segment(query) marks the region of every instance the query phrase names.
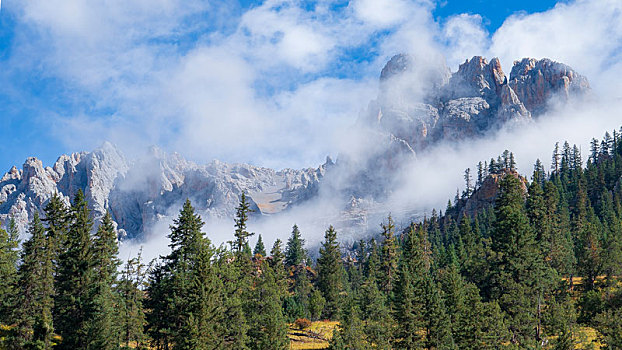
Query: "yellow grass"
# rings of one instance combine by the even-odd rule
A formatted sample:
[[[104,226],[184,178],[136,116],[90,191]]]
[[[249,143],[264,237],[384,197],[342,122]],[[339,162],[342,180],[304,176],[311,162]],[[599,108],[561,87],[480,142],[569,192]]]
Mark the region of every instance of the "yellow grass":
[[[290,339],[290,349],[296,350],[319,349],[326,349],[329,345],[329,341],[332,337],[333,332],[339,323],[335,321],[316,321],[308,328],[304,330],[299,330],[291,327],[294,325],[290,325],[288,332],[288,335]]]

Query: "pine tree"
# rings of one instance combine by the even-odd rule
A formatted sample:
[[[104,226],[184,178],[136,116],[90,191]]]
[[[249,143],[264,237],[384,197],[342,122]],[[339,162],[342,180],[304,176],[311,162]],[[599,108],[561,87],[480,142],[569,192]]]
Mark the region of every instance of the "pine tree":
[[[326,305],[323,314],[326,317],[331,319],[337,316],[340,310],[341,299],[340,294],[344,287],[343,284],[344,273],[341,258],[340,246],[337,240],[337,233],[331,225],[325,233],[325,238],[319,251],[320,255],[317,262],[318,276],[318,287],[326,301]]]
[[[364,332],[367,336],[370,344],[374,344],[376,349],[391,349],[392,334],[394,325],[391,316],[391,311],[388,304],[388,300],[379,289],[377,283],[372,275],[364,284],[362,288],[361,307],[361,314],[364,321]]]
[[[54,301],[54,327],[62,338],[62,342],[58,347],[62,349],[86,349],[89,343],[84,341],[89,338],[88,327],[91,315],[90,304],[90,294],[94,278],[93,259],[90,236],[92,221],[86,200],[81,190],[76,193],[71,210],[70,222],[65,243],[65,250],[60,254],[58,262],[58,270],[56,278],[56,297]]]
[[[254,234],[249,232],[248,232],[246,227],[249,217],[249,213],[253,211],[250,209],[250,205],[244,192],[243,192],[240,198],[239,206],[236,208],[235,229],[235,236],[234,247],[237,252],[242,252],[248,243],[248,238]]]
[[[19,242],[15,222],[11,219],[8,231],[0,228],[0,297],[0,324],[9,324],[11,320],[11,315],[14,304],[14,300],[15,292],[14,288],[17,280],[17,264],[19,256],[18,248]]]
[[[304,239],[302,239],[298,226],[294,225],[292,228],[292,234],[288,240],[287,245],[285,252],[285,262],[286,266],[290,267],[299,265],[305,262],[307,254],[304,248]]]
[[[210,243],[201,230],[204,223],[191,205],[187,199],[178,217],[174,221],[169,234],[171,253],[164,258],[163,264],[156,267],[152,273],[148,293],[149,297],[147,307],[150,311],[147,318],[151,324],[149,330],[155,346],[159,349],[168,349],[171,344],[173,349],[213,349],[223,347],[223,337],[225,321],[231,321],[223,316],[223,287],[216,268],[213,263],[215,252]]]
[[[142,250],[136,257],[128,260],[122,270],[120,279],[117,286],[117,293],[119,296],[120,304],[119,317],[121,342],[126,348],[130,348],[130,344],[134,342],[137,348],[142,348],[145,344],[146,338],[144,333],[144,329],[146,325],[146,319],[144,307],[144,293],[142,289],[146,282],[146,268],[142,261]]]
[[[14,348],[51,349],[53,344],[52,337],[54,331],[52,315],[54,288],[52,257],[49,242],[45,235],[45,230],[36,211],[28,231],[31,237],[24,243],[21,255],[21,264],[19,268],[19,278],[16,296],[18,306],[15,310],[15,315],[16,326],[15,337],[12,341]]]
[[[93,239],[91,262],[94,269],[94,273],[88,297],[90,302],[89,309],[89,319],[87,323],[87,329],[89,348],[104,349],[118,349],[119,333],[118,314],[116,308],[119,300],[115,298],[114,290],[117,276],[117,270],[120,264],[117,258],[118,250],[117,238],[110,213],[106,213]]]
[[[396,322],[397,326],[394,336],[394,348],[399,349],[416,349],[424,347],[426,338],[423,332],[425,325],[425,311],[423,306],[425,303],[423,285],[424,277],[428,272],[429,263],[426,260],[425,254],[423,249],[425,236],[412,225],[406,236],[403,244],[402,255],[393,300],[394,318]]]
[[[250,302],[253,306],[253,310],[252,315],[249,319],[249,336],[248,345],[250,349],[255,349],[259,350],[268,349],[289,349],[289,340],[287,334],[287,324],[282,312],[282,306],[283,292],[279,285],[280,281],[277,280],[277,276],[267,262],[263,261],[260,263],[261,273],[256,279],[254,288],[252,289]]]
[[[389,215],[386,224],[381,225],[383,231],[382,232],[383,241],[381,246],[380,265],[382,273],[382,277],[379,281],[382,290],[386,295],[392,291],[397,272],[398,260],[397,240],[394,233],[395,225],[391,216]]]
[[[341,318],[341,322],[330,343],[329,350],[363,350],[372,349],[372,346],[366,340],[366,335],[364,331],[364,324],[360,318],[358,306],[354,298],[349,297],[344,308]]]
[[[266,252],[264,244],[262,238],[261,233],[258,237],[258,238],[257,242],[253,251],[253,255],[258,255],[262,257],[264,257],[266,256]]]
[[[496,220],[493,227],[492,246],[497,255],[491,279],[493,297],[500,301],[501,308],[508,316],[508,325],[512,335],[512,342],[524,346],[535,343],[540,335],[538,331],[540,322],[539,315],[542,301],[543,283],[546,273],[540,248],[536,240],[535,234],[531,228],[524,208],[523,191],[519,180],[515,176],[507,175],[500,181],[500,193],[495,203],[495,212]]]
[[[70,221],[70,213],[64,202],[62,200],[58,193],[54,193],[46,205],[44,209],[45,218],[42,220],[47,225],[46,234],[49,241],[50,248],[53,254],[52,258],[55,264],[55,269],[58,265],[59,254],[64,250],[64,246]],[[55,276],[57,272],[55,271]]]

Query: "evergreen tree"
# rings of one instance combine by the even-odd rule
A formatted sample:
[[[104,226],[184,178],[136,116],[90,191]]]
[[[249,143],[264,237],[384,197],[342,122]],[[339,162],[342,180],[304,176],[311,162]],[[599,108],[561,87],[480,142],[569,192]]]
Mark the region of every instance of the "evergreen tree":
[[[325,233],[324,242],[322,242],[320,250],[320,256],[317,261],[318,277],[318,287],[326,301],[326,303],[323,315],[328,318],[332,318],[338,315],[340,309],[341,299],[340,294],[344,288],[343,283],[344,272],[341,257],[340,247],[337,238],[337,233],[331,225]]]
[[[366,334],[364,330],[364,324],[360,318],[358,307],[354,299],[351,296],[347,301],[341,317],[341,322],[330,343],[329,350],[363,350],[370,349],[373,347],[366,340]]]
[[[252,290],[250,303],[254,304],[252,316],[249,320],[249,333],[248,345],[250,349],[265,350],[263,349],[289,349],[289,340],[287,334],[287,324],[282,312],[282,306],[283,293],[277,276],[267,262],[263,261],[260,263],[261,273],[256,279],[255,285]]]
[[[65,249],[58,258],[58,270],[56,278],[56,297],[54,301],[54,327],[62,338],[62,342],[58,347],[62,349],[86,349],[89,345],[88,339],[89,335],[89,325],[92,315],[90,299],[94,279],[93,258],[90,235],[92,224],[87,202],[81,190],[76,193],[71,209],[70,222],[64,247]]]
[[[0,228],[0,297],[0,324],[9,324],[11,320],[11,315],[14,304],[15,289],[14,289],[17,278],[17,262],[19,257],[19,253],[17,249],[19,244],[18,234],[14,220],[10,219],[8,231]]]
[[[144,307],[144,293],[142,289],[146,282],[146,275],[145,266],[142,262],[142,250],[135,258],[129,259],[126,263],[121,274],[117,287],[120,302],[119,309],[120,336],[121,340],[120,343],[129,349],[132,342],[135,342],[137,348],[142,348],[145,344],[146,338],[144,333],[144,329],[146,325],[146,319]]]
[[[21,256],[21,264],[19,268],[19,278],[16,296],[17,302],[14,315],[16,324],[15,337],[11,342],[14,348],[38,349],[51,349],[53,344],[52,337],[54,330],[53,326],[52,313],[54,288],[52,257],[49,242],[45,235],[45,230],[36,211],[33,220],[30,225],[29,230],[30,238],[23,244]]]
[[[539,340],[540,311],[543,300],[543,283],[546,273],[540,248],[537,243],[535,234],[531,228],[524,207],[523,191],[519,179],[508,174],[500,181],[500,193],[495,203],[495,212],[496,220],[493,227],[492,247],[496,254],[491,281],[493,297],[500,301],[501,308],[508,316],[508,324],[512,337],[512,343],[524,346],[531,346]]]
[[[285,252],[285,262],[286,266],[290,267],[299,265],[306,261],[306,252],[304,248],[304,239],[301,238],[301,234],[297,225],[292,226],[292,234],[288,240],[287,245]]]
[[[372,275],[365,283],[362,288],[361,308],[362,312],[361,314],[364,321],[364,332],[367,336],[370,344],[374,344],[376,349],[391,349],[392,332],[394,327],[390,309],[387,298],[382,294],[375,279]]]
[[[116,282],[117,272],[120,263],[117,258],[118,248],[114,226],[110,214],[106,213],[94,237],[91,257],[94,270],[88,298],[90,302],[89,309],[90,316],[87,325],[89,348],[102,349],[118,349],[119,334],[118,313],[116,309],[118,302],[115,298],[114,290]]]
[[[422,228],[417,229],[412,224],[404,241],[398,279],[396,285],[393,299],[394,307],[394,317],[397,325],[394,335],[394,348],[401,349],[431,348],[442,349],[449,349],[454,348],[447,317],[438,287],[429,274],[430,261],[426,233]]]
[[[253,251],[253,255],[258,255],[262,257],[264,257],[266,256],[266,252],[264,244],[262,238],[261,233],[258,237],[258,238],[257,242]]]
[[[215,251],[201,229],[204,224],[187,199],[178,217],[174,220],[169,236],[171,253],[165,257],[162,264],[156,267],[152,273],[148,293],[149,297],[147,307],[150,311],[147,317],[151,324],[149,330],[155,346],[159,349],[168,349],[170,345],[174,349],[220,349],[226,340],[223,336],[225,321],[231,321],[223,316],[223,288],[218,273],[219,269],[214,266]]]
[[[59,254],[65,249],[64,246],[71,217],[69,210],[58,193],[54,193],[44,208],[45,217],[43,221],[47,226],[46,233],[53,256],[52,257],[55,264],[55,269],[58,265]],[[58,273],[55,270],[55,275]]]
[[[244,192],[241,194],[239,206],[236,208],[235,229],[235,236],[234,247],[237,252],[242,252],[248,243],[248,238],[254,234],[249,232],[248,232],[246,228],[249,216],[249,213],[253,211],[250,209],[250,205]]]
[[[382,290],[386,295],[392,291],[397,272],[398,262],[398,253],[397,240],[394,233],[395,225],[391,216],[389,215],[386,224],[381,224],[383,241],[381,247],[380,265],[382,273],[382,277],[379,282]]]

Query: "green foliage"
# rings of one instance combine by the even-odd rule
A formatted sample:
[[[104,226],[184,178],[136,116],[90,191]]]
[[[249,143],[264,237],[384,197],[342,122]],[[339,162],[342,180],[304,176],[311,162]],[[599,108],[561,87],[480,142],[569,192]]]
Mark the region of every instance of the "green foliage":
[[[292,226],[292,232],[290,237],[287,242],[287,246],[285,252],[285,262],[286,266],[290,267],[299,265],[304,263],[307,259],[307,254],[304,245],[305,241],[301,238],[301,234],[297,225]]]
[[[264,257],[266,256],[266,252],[264,244],[261,235],[259,235],[258,238],[257,242],[253,251],[253,255],[258,255],[262,257]]]
[[[62,342],[58,347],[62,349],[85,349],[89,343],[85,341],[89,336],[89,330],[92,314],[91,299],[95,275],[93,255],[90,233],[93,225],[87,203],[82,192],[78,191],[74,198],[70,214],[70,222],[64,247],[64,251],[59,255],[57,276],[55,285],[56,291],[56,297],[54,301],[54,327],[62,338]]]
[[[3,298],[0,298],[0,323],[8,324],[11,318],[12,309],[14,305],[15,285],[17,278],[17,263],[19,255],[17,248],[19,243],[18,236],[14,220],[10,220],[8,232],[0,228],[0,295]]]
[[[341,258],[340,246],[337,240],[337,233],[331,225],[326,232],[319,252],[320,256],[317,262],[318,276],[318,288],[321,292],[326,302],[323,312],[324,317],[332,318],[338,315],[340,311],[341,303],[342,299],[340,295],[344,288],[344,279],[345,275]]]
[[[52,313],[54,286],[52,258],[49,239],[45,236],[45,230],[36,212],[29,228],[30,238],[23,244],[19,272],[19,277],[16,296],[17,300],[14,316],[16,327],[11,341],[16,348],[29,348],[36,347],[44,349],[51,349],[52,345],[53,326]]]

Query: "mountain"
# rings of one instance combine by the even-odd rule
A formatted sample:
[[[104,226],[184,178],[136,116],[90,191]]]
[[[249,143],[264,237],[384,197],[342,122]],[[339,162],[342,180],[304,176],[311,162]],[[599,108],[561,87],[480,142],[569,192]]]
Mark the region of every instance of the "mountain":
[[[60,156],[53,166],[45,166],[37,158],[28,158],[20,169],[14,166],[0,180],[0,220],[5,223],[13,216],[22,230],[36,211],[41,211],[53,193],[58,192],[67,204],[79,189],[84,191],[97,221],[109,210],[122,236],[130,238],[140,236],[161,220],[171,219],[186,198],[190,198],[198,212],[207,218],[232,218],[241,192],[248,193],[256,215],[264,216],[275,215],[320,197],[329,197],[341,210],[324,219],[353,234],[369,231],[368,221],[374,227],[389,209],[383,202],[391,192],[393,175],[403,164],[436,143],[458,141],[483,136],[507,126],[527,123],[545,113],[553,99],[563,102],[588,96],[590,92],[588,80],[567,66],[547,59],[538,60],[526,58],[515,62],[508,79],[496,58],[489,62],[483,57],[476,56],[460,65],[457,72],[451,73],[442,59],[419,63],[413,56],[401,54],[392,58],[381,71],[378,98],[371,102],[356,124],[369,146],[357,154],[342,151],[336,163],[329,159],[317,168],[276,170],[244,164],[228,164],[217,160],[203,166],[187,160],[177,153],[168,154],[154,146],[139,160],[129,160],[111,144],[107,143],[93,151]]]
[[[527,58],[514,62],[509,78],[504,73],[499,59],[493,58],[489,63],[484,57],[476,56],[460,65],[457,72],[451,74],[442,59],[421,66],[409,55],[401,54],[393,57],[383,69],[380,78],[380,92],[377,100],[371,102],[366,113],[360,122],[396,136],[396,140],[405,142],[416,153],[438,142],[461,140],[485,135],[510,123],[525,123],[546,113],[552,98],[563,102],[590,95],[588,80],[566,65],[546,59],[539,60]]]
[[[206,165],[199,165],[186,160],[177,153],[167,154],[155,147],[150,149],[148,154],[139,161],[129,161],[109,142],[92,152],[84,152],[61,156],[52,167],[44,167],[41,161],[35,158],[28,158],[20,171],[14,166],[0,179],[0,220],[7,222],[12,216],[21,228],[25,227],[35,211],[41,211],[54,192],[58,193],[68,205],[78,190],[83,190],[97,221],[109,210],[117,224],[121,236],[134,237],[141,234],[152,225],[180,206],[186,198],[190,198],[197,210],[207,217],[233,217],[239,196],[244,191],[250,195],[252,207],[258,214],[269,215],[283,210],[293,204],[313,196],[320,180],[332,162],[329,158],[326,164],[314,169],[293,170],[285,169],[280,171],[243,164],[230,164],[214,161]]]

